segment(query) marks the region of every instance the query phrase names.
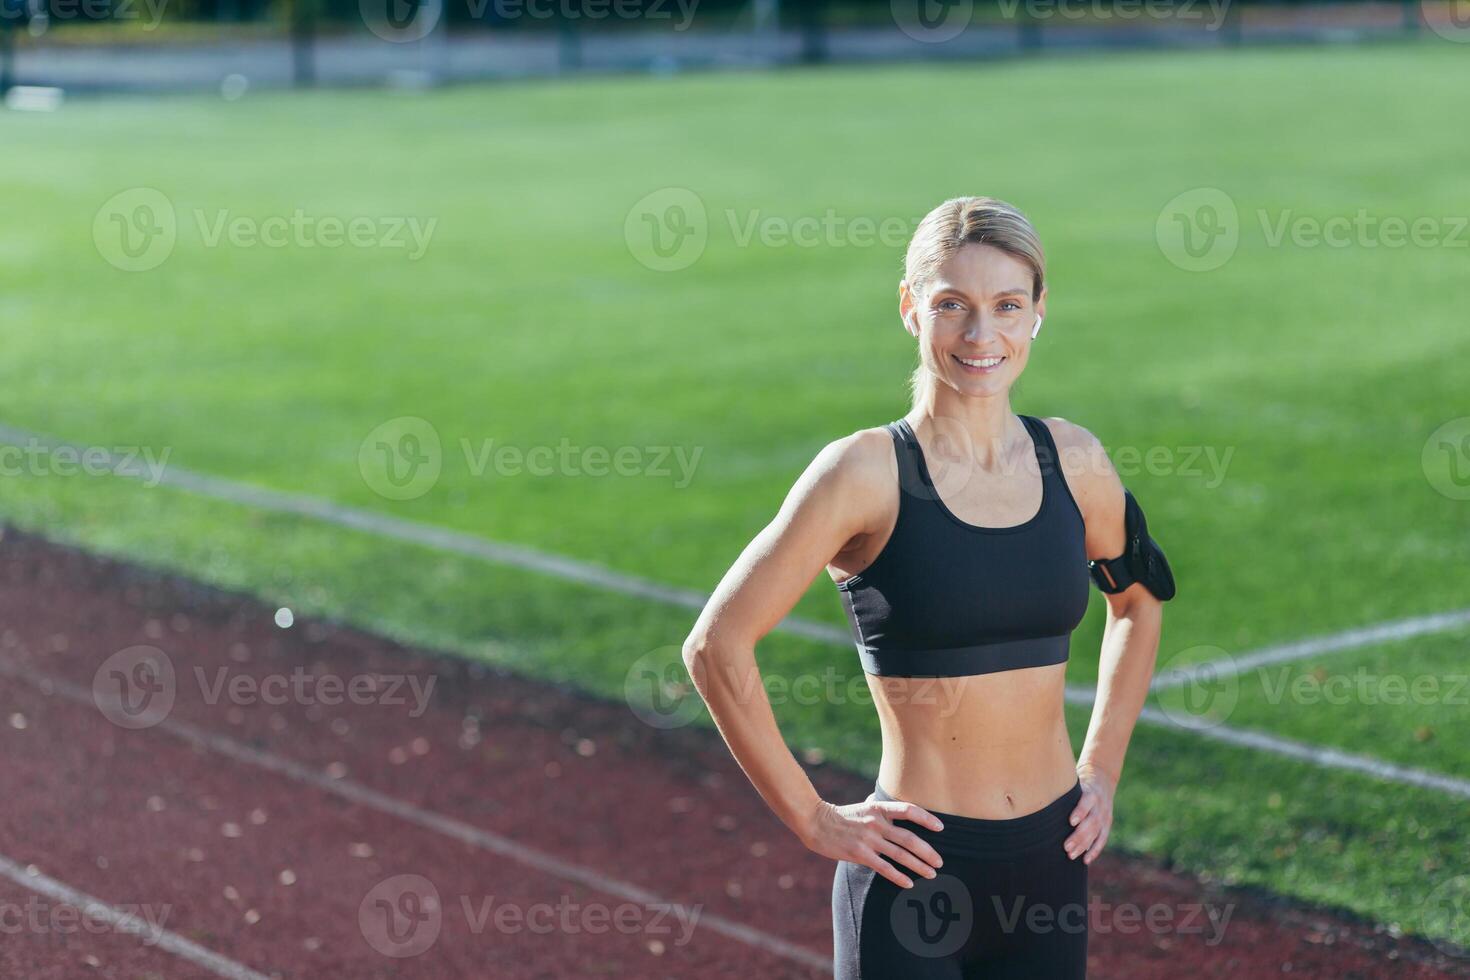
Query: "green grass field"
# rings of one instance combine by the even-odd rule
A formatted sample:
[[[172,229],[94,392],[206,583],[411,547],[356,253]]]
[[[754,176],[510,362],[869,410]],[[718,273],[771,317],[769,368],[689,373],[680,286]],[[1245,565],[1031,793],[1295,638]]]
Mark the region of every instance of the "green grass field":
[[[1165,463],[1125,474],[1169,552],[1183,591],[1169,607],[1160,660],[1175,663],[1406,616],[1465,607],[1470,503],[1437,491],[1420,460],[1430,433],[1469,411],[1464,290],[1470,238],[1453,220],[1470,212],[1470,133],[1462,124],[1470,49],[1430,44],[1074,58],[972,66],[912,67],[459,88],[404,97],[364,92],[72,103],[55,115],[0,114],[11,178],[0,242],[5,349],[0,361],[0,422],[95,447],[146,446],[178,466],[557,552],[675,586],[708,591],[826,441],[901,416],[914,352],[893,311],[902,248],[840,232],[815,246],[741,240],[751,221],[913,222],[943,197],[990,193],[1021,205],[1038,225],[1051,260],[1048,324],[1012,400],[1017,411],[1077,420],[1115,450],[1213,451],[1224,472]],[[682,642],[693,613],[310,522],[115,479],[14,472],[0,478],[0,518],[70,540],[618,698],[635,659]],[[1470,924],[1426,896],[1469,893],[1463,831],[1470,801],[1140,726],[1129,755],[1112,846],[1156,854],[1206,876],[1342,907],[1404,929],[1470,943]],[[1470,771],[1470,712],[1452,696],[1467,646],[1465,631],[1303,660],[1284,676],[1366,673],[1443,681],[1430,704],[1336,703],[1281,695],[1277,673],[1243,679],[1230,723],[1461,777]],[[396,248],[209,244],[219,218],[256,221],[301,212],[313,218],[435,220],[423,257]],[[475,465],[483,446],[552,447],[677,447],[702,454],[686,486],[670,475],[509,475]],[[92,231],[103,202],[134,186],[162,191],[177,215],[177,245],[158,268],[125,273],[103,260]],[[1239,248],[1220,268],[1192,273],[1169,261],[1155,234],[1163,208],[1196,187],[1222,190],[1239,211]],[[692,266],[664,273],[639,263],[624,234],[636,202],[665,187],[692,190],[708,214],[708,245]],[[358,463],[364,438],[401,415],[428,419],[443,443],[442,475],[423,496],[395,501],[375,492]],[[867,705],[838,698],[776,705],[791,744],[863,770],[877,763],[877,723]],[[1393,248],[1369,234],[1342,247],[1272,241],[1279,221],[1351,220],[1358,215],[1435,222],[1439,240]],[[852,649],[775,634],[759,651],[769,676],[859,675]],[[1072,647],[1071,682],[1094,680],[1103,606],[1098,596]],[[795,612],[841,627],[836,591],[820,577]],[[1087,715],[1068,709],[1079,743]]]

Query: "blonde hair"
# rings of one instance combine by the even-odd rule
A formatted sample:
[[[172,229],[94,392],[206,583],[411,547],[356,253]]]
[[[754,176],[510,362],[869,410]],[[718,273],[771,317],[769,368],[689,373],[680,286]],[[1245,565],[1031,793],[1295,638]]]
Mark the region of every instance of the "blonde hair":
[[[1045,284],[1045,256],[1038,234],[1029,219],[1015,206],[995,198],[969,196],[949,199],[930,211],[918,225],[909,243],[905,258],[904,277],[915,296],[923,291],[936,274],[939,267],[965,244],[989,244],[1027,264],[1033,271],[1032,300],[1038,302]],[[910,379],[910,387],[915,405],[926,392],[933,375],[925,368],[921,350],[918,364]]]

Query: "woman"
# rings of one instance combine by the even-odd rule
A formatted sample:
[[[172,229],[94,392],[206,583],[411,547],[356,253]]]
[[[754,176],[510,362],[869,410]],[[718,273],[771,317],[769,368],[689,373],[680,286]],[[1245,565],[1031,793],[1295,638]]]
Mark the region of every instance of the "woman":
[[[1015,207],[990,198],[958,198],[942,203],[921,222],[910,243],[899,293],[901,320],[920,351],[911,412],[890,425],[860,431],[827,445],[798,480],[780,510],[724,577],[684,645],[685,663],[731,751],[771,809],[811,849],[837,861],[832,906],[837,978],[1084,977],[1087,945],[1087,868],[1105,846],[1127,743],[1148,691],[1162,620],[1161,600],[1174,594],[1164,563],[1098,440],[1079,424],[1012,414],[1009,392],[1025,368],[1046,307],[1045,257],[1032,225]],[[824,566],[840,591],[881,723],[883,749],[875,793],[863,802],[841,805],[822,800],[780,736],[754,661],[755,644],[788,613]],[[1095,709],[1080,757],[1074,757],[1063,714],[1067,642],[1088,604],[1089,558],[1108,604]]]

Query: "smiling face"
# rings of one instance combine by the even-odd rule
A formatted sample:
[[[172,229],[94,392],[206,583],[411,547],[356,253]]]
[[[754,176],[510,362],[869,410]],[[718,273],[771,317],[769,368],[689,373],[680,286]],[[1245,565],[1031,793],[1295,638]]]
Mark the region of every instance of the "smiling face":
[[[1045,292],[1033,303],[1034,271],[1026,262],[994,246],[972,243],[961,246],[938,267],[933,276],[913,290],[907,280],[900,285],[901,313],[907,330],[918,339],[923,363],[936,379],[963,395],[982,397],[1006,393],[1025,367],[1037,316],[1044,315]]]

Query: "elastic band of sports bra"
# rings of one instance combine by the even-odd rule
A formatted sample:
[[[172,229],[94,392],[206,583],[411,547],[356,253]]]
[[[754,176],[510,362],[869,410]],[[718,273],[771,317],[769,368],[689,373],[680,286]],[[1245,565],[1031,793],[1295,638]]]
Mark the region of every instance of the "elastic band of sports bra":
[[[884,676],[932,677],[967,676],[1028,667],[1051,665],[1066,662],[1069,654],[1070,633],[1051,636],[1029,638],[963,647],[917,650],[898,649],[884,650],[868,647],[859,650],[859,657],[865,673]]]
[[[923,808],[943,822],[944,831],[936,832],[906,820],[903,825],[947,856],[967,856],[976,858],[1001,857],[1050,843],[1059,848],[1072,831],[1070,815],[1083,796],[1079,780],[1065,793],[1039,810],[1010,819],[986,819],[961,816]],[[875,783],[874,799],[891,802],[894,798]]]

